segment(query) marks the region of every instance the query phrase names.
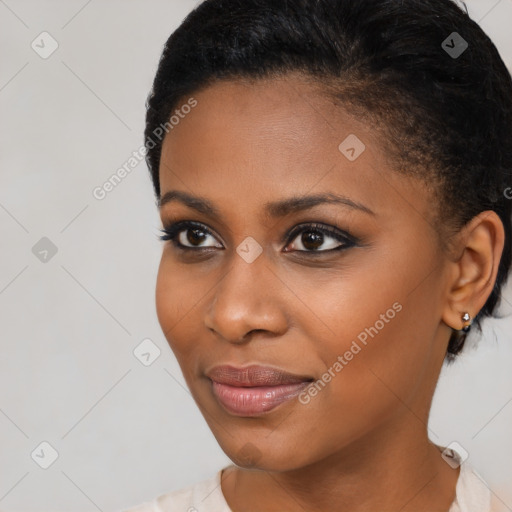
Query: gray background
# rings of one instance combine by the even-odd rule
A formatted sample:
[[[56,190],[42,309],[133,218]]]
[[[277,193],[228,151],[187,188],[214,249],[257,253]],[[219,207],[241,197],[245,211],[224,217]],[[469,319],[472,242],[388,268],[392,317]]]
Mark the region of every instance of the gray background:
[[[165,40],[197,2],[185,0],[108,0],[70,1],[0,0],[0,116],[2,127],[0,142],[0,317],[2,336],[0,363],[0,511],[89,510],[117,511],[208,477],[230,462],[219,448],[185,386],[181,373],[160,329],[155,312],[154,294],[161,244],[157,239],[160,223],[145,162],[140,163],[101,201],[91,191],[102,184],[142,146],[144,122],[144,105]],[[512,382],[512,321],[510,317],[485,322],[483,338],[476,349],[474,334],[469,349],[454,366],[444,369],[434,400],[430,424],[432,440],[440,445],[456,441],[468,451],[471,462],[512,511]],[[512,70],[512,0],[469,0],[468,10],[494,41],[507,65]],[[150,366],[144,366],[132,351],[148,337],[162,352]],[[31,249],[45,236],[58,248],[42,262]],[[50,40],[38,36],[46,30],[59,46],[46,60],[33,50],[31,42],[50,50]],[[56,461],[47,470],[39,467],[50,455],[39,446],[45,440],[59,453]],[[512,292],[508,285],[499,315],[512,314]]]

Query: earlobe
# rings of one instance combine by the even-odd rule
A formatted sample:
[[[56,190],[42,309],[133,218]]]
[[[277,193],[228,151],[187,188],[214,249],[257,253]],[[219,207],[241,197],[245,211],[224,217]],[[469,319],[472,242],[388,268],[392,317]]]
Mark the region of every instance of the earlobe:
[[[494,286],[504,245],[504,228],[500,218],[494,211],[485,211],[473,218],[459,233],[459,250],[460,258],[450,263],[453,267],[452,279],[449,284],[448,293],[443,319],[446,324],[456,330],[469,329],[472,320],[484,306]]]

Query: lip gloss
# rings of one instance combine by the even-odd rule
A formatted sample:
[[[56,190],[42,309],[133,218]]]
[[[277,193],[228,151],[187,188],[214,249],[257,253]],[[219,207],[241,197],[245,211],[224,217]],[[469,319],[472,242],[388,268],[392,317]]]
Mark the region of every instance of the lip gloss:
[[[212,389],[214,394],[223,407],[231,413],[243,416],[254,416],[262,414],[271,410],[283,403],[297,396],[310,382],[302,382],[270,386],[238,387],[212,381]]]

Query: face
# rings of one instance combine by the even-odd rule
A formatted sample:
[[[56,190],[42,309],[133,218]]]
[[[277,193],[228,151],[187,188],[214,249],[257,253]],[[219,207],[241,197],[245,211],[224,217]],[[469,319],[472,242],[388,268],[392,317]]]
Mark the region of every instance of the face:
[[[221,81],[193,95],[198,104],[165,136],[160,167],[161,198],[171,191],[194,195],[195,203],[175,197],[160,206],[163,227],[179,229],[172,240],[165,241],[157,279],[156,300],[158,319],[194,398],[222,449],[238,465],[278,471],[297,469],[358,446],[365,440],[407,426],[423,430],[438,373],[444,356],[449,332],[441,321],[446,275],[443,256],[433,220],[433,200],[419,181],[401,175],[386,163],[384,140],[305,81],[291,75],[284,78],[249,83]],[[217,365],[269,367],[300,376],[301,383],[252,389],[213,384],[206,374]],[[240,406],[236,411],[228,406],[233,400]]]

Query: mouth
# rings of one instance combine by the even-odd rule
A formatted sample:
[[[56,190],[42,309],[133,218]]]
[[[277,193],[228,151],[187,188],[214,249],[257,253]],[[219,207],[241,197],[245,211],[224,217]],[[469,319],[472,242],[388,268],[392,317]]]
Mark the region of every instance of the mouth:
[[[243,368],[238,368],[228,365],[212,367],[205,375],[211,380],[213,394],[221,405],[231,414],[242,416],[255,416],[263,414],[294,398],[315,379],[313,377],[293,374],[280,369],[264,366],[255,365]]]

